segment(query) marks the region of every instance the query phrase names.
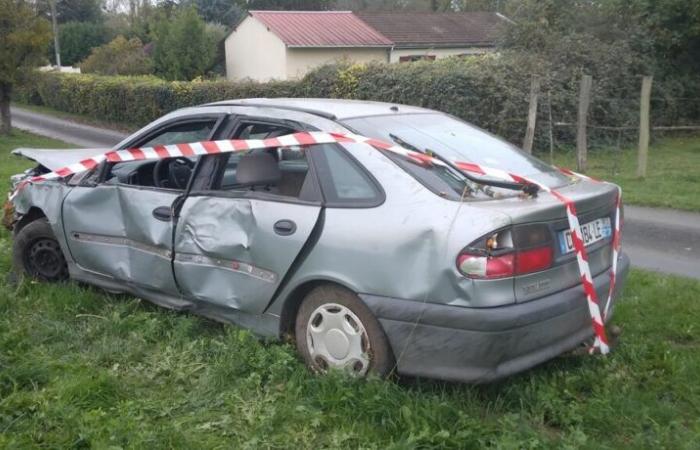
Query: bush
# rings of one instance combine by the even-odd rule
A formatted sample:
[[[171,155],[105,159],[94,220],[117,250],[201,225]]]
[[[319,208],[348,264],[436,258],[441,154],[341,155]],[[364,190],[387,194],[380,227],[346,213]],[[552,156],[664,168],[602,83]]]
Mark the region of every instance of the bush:
[[[143,125],[176,108],[229,99],[264,97],[306,97],[363,99],[422,106],[448,112],[502,136],[519,145],[525,132],[531,74],[515,55],[503,54],[404,64],[342,64],[320,67],[301,80],[261,83],[249,81],[243,82],[212,81],[194,82],[170,82],[151,77],[109,77],[47,73],[37,74],[34,82],[20,91],[25,101],[37,101],[56,109],[132,125]],[[609,142],[605,138],[618,140],[617,132],[606,134],[594,127],[627,125],[633,128],[622,137],[632,141],[637,139],[636,125],[639,115],[639,86],[642,78],[620,71],[598,69],[591,63],[586,64],[594,78],[594,90],[589,121],[592,127],[589,136],[593,144]],[[553,122],[576,123],[579,79],[582,70],[559,73],[543,81],[536,141],[541,149],[548,146],[548,115],[547,100],[551,98]],[[665,125],[700,122],[700,107],[682,107],[681,99],[685,97],[700,98],[700,84],[691,80],[654,80],[652,123]],[[555,140],[566,145],[574,143],[574,127],[555,127]]]
[[[69,22],[59,26],[59,38],[62,64],[71,66],[77,64],[88,56],[93,48],[101,46],[107,42],[109,33],[106,27],[100,23],[78,22]],[[53,41],[51,41],[49,52],[50,59],[53,59],[54,51]]]
[[[169,80],[190,80],[204,75],[213,65],[216,57],[217,39],[222,38],[221,34],[217,28],[206,27],[194,8],[186,8],[177,12],[172,19],[162,19],[155,25],[154,54],[155,70],[158,75]]]
[[[151,74],[153,71],[153,63],[150,57],[145,54],[142,42],[137,38],[133,38],[129,40],[120,35],[107,44],[93,49],[91,54],[80,66],[83,73],[94,73],[104,75],[140,75]]]

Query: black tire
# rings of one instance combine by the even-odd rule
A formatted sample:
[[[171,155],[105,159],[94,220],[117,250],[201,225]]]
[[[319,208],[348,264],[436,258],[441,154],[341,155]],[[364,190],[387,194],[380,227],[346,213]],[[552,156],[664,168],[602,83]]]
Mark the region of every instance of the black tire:
[[[59,282],[67,280],[69,276],[67,264],[61,249],[46,218],[40,218],[26,225],[15,234],[13,245],[13,263],[14,269],[18,276],[23,276],[40,281],[51,282]]]
[[[357,295],[350,291],[341,287],[333,285],[325,285],[313,289],[304,299],[297,313],[295,325],[295,342],[299,353],[308,367],[314,372],[321,373],[327,370],[322,361],[318,361],[312,358],[307,340],[307,331],[311,315],[319,308],[325,305],[341,305],[350,310],[359,320],[367,335],[366,344],[363,338],[363,347],[367,345],[366,353],[369,357],[369,364],[367,369],[362,370],[363,375],[371,374],[385,378],[394,368],[394,356],[387,337],[379,322],[368,308]]]

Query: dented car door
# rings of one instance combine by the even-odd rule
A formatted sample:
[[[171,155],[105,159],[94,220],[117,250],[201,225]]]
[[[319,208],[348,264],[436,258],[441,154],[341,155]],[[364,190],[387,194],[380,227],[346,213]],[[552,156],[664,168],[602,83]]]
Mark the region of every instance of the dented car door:
[[[180,297],[172,271],[173,212],[183,195],[196,159],[170,158],[161,161],[126,161],[102,166],[91,183],[81,183],[68,194],[63,205],[63,221],[68,245],[71,255],[80,268],[99,276]],[[209,138],[213,135],[222,116],[217,114],[182,119],[169,123],[136,139],[130,146],[149,146],[185,142],[194,142]],[[170,170],[179,172],[171,175]]]
[[[320,193],[314,171],[304,152],[292,149],[275,149],[240,155],[221,155],[217,162],[217,168],[207,187],[190,193],[180,211],[174,245],[174,271],[178,284],[186,296],[192,299],[255,314],[263,312],[317,226],[321,208]],[[271,122],[250,120],[241,122],[233,136],[244,139],[260,139],[287,134],[295,130],[287,124],[281,125]]]

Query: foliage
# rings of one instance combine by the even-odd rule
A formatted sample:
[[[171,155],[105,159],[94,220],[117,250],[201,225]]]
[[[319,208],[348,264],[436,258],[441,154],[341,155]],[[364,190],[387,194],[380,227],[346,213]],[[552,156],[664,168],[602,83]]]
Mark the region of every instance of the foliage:
[[[240,4],[248,10],[324,10],[329,9],[332,4],[332,0],[238,0],[239,5]]]
[[[186,8],[176,12],[172,18],[160,20],[155,26],[154,53],[155,72],[167,80],[190,80],[203,75],[210,69],[214,62],[216,54],[216,36],[208,32],[205,24],[199,16],[194,8]]]
[[[45,53],[46,47],[51,36],[48,22],[36,16],[31,6],[23,0],[0,0],[0,111],[2,123],[0,127],[0,133],[9,133],[11,122],[9,106],[14,85],[25,72],[27,68],[37,63]]]
[[[61,54],[61,64],[70,66],[76,65],[90,55],[92,49],[100,46],[104,44],[108,41],[109,30],[105,27],[103,23],[79,22],[68,22],[59,26],[59,39]],[[53,41],[51,41],[48,54],[53,56],[54,50]]]
[[[137,37],[129,40],[120,35],[107,44],[93,49],[89,57],[82,62],[80,66],[82,72],[89,73],[94,73],[104,75],[136,75],[149,74],[153,72],[153,64],[150,57],[145,54],[142,43]]]
[[[530,74],[522,68],[527,64],[517,52],[505,52],[500,55],[489,55],[405,64],[340,64],[321,67],[310,73],[302,80],[270,83],[209,81],[193,83],[170,83],[160,80],[90,77],[75,75],[40,74],[23,94],[26,98],[62,111],[87,114],[105,120],[141,126],[174,109],[212,101],[251,97],[328,97],[372,100],[423,106],[448,112],[505,137],[515,143],[521,143],[525,128],[530,82]],[[640,78],[627,72],[625,55],[616,53],[607,58],[596,58],[585,53],[574,55],[594,78],[594,95],[591,107],[590,122],[592,126],[636,126],[638,119]],[[553,120],[559,123],[576,123],[580,70],[567,71],[562,68],[556,77],[544,83],[542,100],[537,137],[540,148],[548,146],[548,132],[547,101],[551,99]],[[673,82],[660,80],[654,84],[653,123],[663,125],[700,122],[700,105],[683,102],[679,97],[700,96],[700,87],[697,82]],[[559,127],[554,130],[555,141],[574,143],[573,127]],[[593,143],[606,143],[610,137],[592,129],[590,138]],[[624,139],[637,139],[632,131],[623,135]],[[617,58],[619,68],[614,66],[613,58]]]
[[[637,15],[644,26],[645,32],[649,33],[655,52],[658,68],[672,72],[680,70],[686,73],[697,73],[700,69],[700,0],[638,0],[630,3],[639,5]],[[623,6],[627,3],[620,0]]]
[[[230,0],[187,0],[180,3],[182,6],[187,7],[193,4],[202,19],[207,22],[217,23],[228,27],[232,27],[245,17],[244,5],[242,5]]]
[[[104,18],[102,10],[103,0],[56,0],[56,10],[58,23],[78,22],[101,22]],[[50,8],[49,1],[55,0],[35,0],[37,12],[41,15],[50,20]]]
[[[306,371],[291,345],[263,341],[232,325],[221,325],[199,317],[165,310],[128,296],[112,295],[73,283],[52,286],[34,282],[10,285],[0,278],[0,443],[1,448],[395,448],[528,448],[657,448],[692,449],[700,441],[698,372],[700,368],[700,301],[700,282],[633,270],[612,321],[623,329],[617,348],[608,356],[566,355],[496,384],[475,386],[419,380],[354,380],[338,375],[319,377]],[[59,147],[60,143],[21,133],[0,143],[0,181],[26,168],[29,162],[10,156],[9,149],[22,146]],[[0,273],[10,272],[10,234],[0,229]]]

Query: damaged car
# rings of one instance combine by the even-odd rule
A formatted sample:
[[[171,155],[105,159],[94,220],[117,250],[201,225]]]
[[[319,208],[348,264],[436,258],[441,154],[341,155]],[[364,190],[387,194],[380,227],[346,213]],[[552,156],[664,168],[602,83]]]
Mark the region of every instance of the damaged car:
[[[303,360],[315,372],[341,368],[359,376],[391,373],[467,382],[488,382],[527,369],[576,347],[594,335],[564,205],[552,195],[517,184],[468,175],[448,162],[460,160],[517,173],[558,191],[574,202],[582,228],[593,284],[601,299],[608,296],[612,250],[611,224],[614,220],[617,186],[568,176],[487,132],[444,113],[416,107],[373,102],[313,99],[250,99],[214,103],[175,111],[139,130],[114,148],[123,149],[230,139],[268,139],[306,131],[356,133],[438,158],[446,164],[417,164],[415,160],[361,143],[332,143],[259,149],[246,152],[127,161],[105,161],[87,171],[57,180],[28,184],[16,193],[9,208],[15,271],[47,283],[73,279],[117,293],[128,293],[162,306],[244,326],[263,336],[293,339]],[[36,161],[38,167],[13,177],[13,185],[107,150],[18,150],[14,152]],[[619,254],[613,300],[619,295],[630,265],[624,253]]]

